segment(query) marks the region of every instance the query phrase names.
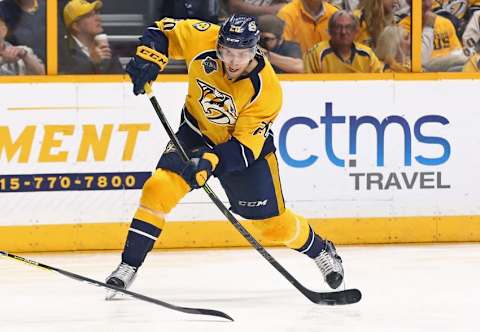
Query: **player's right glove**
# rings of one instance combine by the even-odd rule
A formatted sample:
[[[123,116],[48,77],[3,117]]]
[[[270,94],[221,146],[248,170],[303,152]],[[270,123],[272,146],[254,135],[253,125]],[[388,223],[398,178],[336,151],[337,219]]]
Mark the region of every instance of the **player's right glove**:
[[[182,171],[182,176],[192,189],[196,189],[201,187],[204,185],[215,169],[219,161],[218,156],[210,149],[206,147],[202,147],[198,149],[193,151],[191,155],[191,158],[187,164],[186,168]]]
[[[145,84],[154,81],[157,77],[158,73],[163,70],[168,62],[168,58],[161,53],[145,45],[139,45],[136,54],[127,65],[126,70],[130,77],[134,86],[133,91],[135,95],[141,94],[145,93],[144,88]]]

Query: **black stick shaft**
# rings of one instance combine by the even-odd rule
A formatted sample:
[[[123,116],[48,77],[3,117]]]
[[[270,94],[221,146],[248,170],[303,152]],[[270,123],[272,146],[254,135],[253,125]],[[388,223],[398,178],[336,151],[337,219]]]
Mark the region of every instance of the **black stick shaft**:
[[[72,279],[88,283],[92,285],[116,291],[124,294],[136,299],[156,304],[169,309],[185,313],[192,314],[205,315],[219,317],[233,321],[233,319],[228,315],[220,311],[208,309],[195,308],[191,308],[178,306],[153,298],[137,293],[120,288],[86,277],[64,270],[41,263],[13,254],[4,251],[0,251],[0,255],[19,261],[26,264],[61,274]]]

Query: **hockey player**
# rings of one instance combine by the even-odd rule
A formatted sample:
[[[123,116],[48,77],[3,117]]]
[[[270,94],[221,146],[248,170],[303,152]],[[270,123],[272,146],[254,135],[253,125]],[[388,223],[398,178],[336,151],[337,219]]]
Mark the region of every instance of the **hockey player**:
[[[252,221],[263,237],[278,242],[307,255],[315,261],[328,285],[335,289],[342,283],[344,273],[341,259],[337,254],[333,243],[322,238],[313,231],[306,219],[285,207],[280,180],[271,125],[282,107],[282,93],[280,84],[268,60],[257,49],[259,34],[254,17],[233,14],[221,27],[197,20],[176,20],[165,18],[156,22],[146,30],[141,38],[136,54],[127,66],[127,73],[131,76],[134,94],[143,94],[145,84],[155,80],[158,74],[166,65],[169,58],[184,59],[188,65],[188,92],[181,116],[181,123],[176,135],[192,160],[186,164],[172,144],[168,144],[153,174],[144,184],[139,206],[131,222],[120,264],[105,281],[109,284],[124,288],[129,287],[148,253],[152,249],[164,226],[166,216],[189,191],[202,187],[212,174],[218,178],[228,197],[233,212]],[[106,299],[111,299],[115,293],[109,292]],[[262,204],[245,204],[245,202],[262,202]]]

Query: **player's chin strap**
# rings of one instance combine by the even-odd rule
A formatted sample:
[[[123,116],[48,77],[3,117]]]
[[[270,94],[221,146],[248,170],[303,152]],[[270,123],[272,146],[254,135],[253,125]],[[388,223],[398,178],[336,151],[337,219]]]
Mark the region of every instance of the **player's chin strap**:
[[[360,301],[362,295],[358,289],[349,289],[333,292],[316,292],[306,288],[294,277],[276,260],[268,253],[265,249],[240,223],[206,183],[203,188],[213,202],[230,222],[251,245],[278,271],[298,290],[311,301],[318,304],[338,305],[345,304],[351,304]],[[153,93],[150,83],[148,83],[143,87],[154,109],[170,139],[174,145],[184,161],[188,162],[189,158],[169,124],[156,98]]]

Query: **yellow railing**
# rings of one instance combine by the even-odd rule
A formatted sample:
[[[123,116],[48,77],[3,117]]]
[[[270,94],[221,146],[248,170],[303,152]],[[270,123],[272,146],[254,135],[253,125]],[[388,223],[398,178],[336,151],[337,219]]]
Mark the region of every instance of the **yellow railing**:
[[[422,0],[413,0],[412,9],[412,73],[394,73],[372,74],[283,74],[279,75],[281,80],[324,80],[328,81],[349,80],[428,80],[451,79],[480,79],[480,73],[461,73],[457,72],[441,73],[421,73],[421,16]],[[128,77],[124,75],[58,75],[58,6],[58,0],[46,0],[47,9],[46,22],[47,34],[46,38],[47,56],[46,62],[47,68],[47,75],[41,76],[0,76],[0,83],[37,83],[60,82],[121,82],[128,81]],[[186,75],[177,74],[179,75],[165,74],[167,75],[160,75],[157,81],[187,81]]]
[[[421,72],[421,41],[422,21],[421,23],[422,0],[412,0],[412,27],[411,31],[412,35],[411,37],[412,43],[412,72],[417,73]]]
[[[58,0],[46,0],[46,8],[47,12],[46,19],[46,45],[47,49],[46,51],[47,57],[46,61],[47,67],[47,75],[58,75],[58,15]]]

